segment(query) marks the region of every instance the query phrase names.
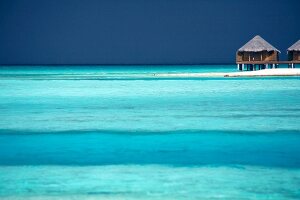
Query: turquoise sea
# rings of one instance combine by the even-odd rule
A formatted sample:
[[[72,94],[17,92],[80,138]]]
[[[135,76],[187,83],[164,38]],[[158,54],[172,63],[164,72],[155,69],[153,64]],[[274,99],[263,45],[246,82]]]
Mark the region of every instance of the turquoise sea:
[[[235,65],[201,65],[199,66],[0,66],[0,198],[9,200],[22,199],[38,200],[59,199],[114,199],[118,200],[139,199],[156,200],[160,199],[219,200],[248,200],[252,199],[271,200],[300,200],[300,77],[238,78],[161,78],[154,76],[159,73],[204,72],[225,72],[237,70]]]

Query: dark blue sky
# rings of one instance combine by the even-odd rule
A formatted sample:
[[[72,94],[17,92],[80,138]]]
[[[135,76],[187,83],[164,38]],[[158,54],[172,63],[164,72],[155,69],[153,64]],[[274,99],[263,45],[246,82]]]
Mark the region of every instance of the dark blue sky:
[[[282,51],[281,59],[286,59],[286,49],[300,38],[300,0],[295,0],[0,0],[0,64],[188,64],[211,63],[235,63],[235,51],[251,38],[258,34]]]

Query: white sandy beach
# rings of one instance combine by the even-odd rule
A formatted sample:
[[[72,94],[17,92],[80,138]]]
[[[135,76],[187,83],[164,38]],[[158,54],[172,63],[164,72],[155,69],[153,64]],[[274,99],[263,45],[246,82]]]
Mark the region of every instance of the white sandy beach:
[[[221,72],[201,73],[175,73],[155,74],[155,76],[160,77],[183,77],[181,78],[190,77],[247,77],[266,76],[300,76],[300,69],[292,68],[278,68],[276,69],[268,69],[253,71],[248,71],[228,72]]]

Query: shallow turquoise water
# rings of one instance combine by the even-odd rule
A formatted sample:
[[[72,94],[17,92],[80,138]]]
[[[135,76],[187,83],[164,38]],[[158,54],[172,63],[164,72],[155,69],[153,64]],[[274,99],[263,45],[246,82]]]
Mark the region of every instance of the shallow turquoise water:
[[[108,67],[74,66],[55,67],[51,66],[21,66],[16,67],[2,66],[0,72],[0,199],[172,199],[300,199],[300,79],[296,77],[292,78],[169,78],[157,78],[152,74],[183,72],[234,71],[236,66],[112,66]]]

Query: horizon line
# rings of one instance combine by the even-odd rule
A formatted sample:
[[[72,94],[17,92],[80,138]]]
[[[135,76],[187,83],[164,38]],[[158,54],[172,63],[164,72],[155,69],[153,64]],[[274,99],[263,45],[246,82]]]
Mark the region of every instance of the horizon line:
[[[176,64],[169,63],[165,64],[157,64],[159,63],[151,64],[141,64],[143,63],[135,64],[97,64],[31,64],[25,63],[27,64],[0,64],[0,66],[81,66],[79,65],[88,66],[184,66],[188,65],[192,66],[201,65],[234,65],[237,63],[190,63],[182,64],[184,63]]]

